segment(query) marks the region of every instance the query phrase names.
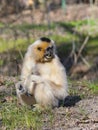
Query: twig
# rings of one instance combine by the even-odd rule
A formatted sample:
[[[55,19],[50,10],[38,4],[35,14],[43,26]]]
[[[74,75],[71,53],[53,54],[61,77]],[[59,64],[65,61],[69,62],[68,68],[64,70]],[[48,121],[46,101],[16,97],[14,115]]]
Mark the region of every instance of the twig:
[[[80,57],[84,63],[88,66],[89,69],[90,65],[87,61],[82,55],[81,53],[80,56]]]
[[[23,55],[19,48],[18,47],[18,51],[23,62]]]
[[[76,58],[75,47],[76,49],[75,44],[73,40],[72,45],[72,49],[66,61],[66,64],[70,58],[73,57],[74,57],[74,65],[76,62]]]
[[[74,60],[74,64],[78,63],[77,62],[77,56],[75,51],[76,47],[74,41],[73,43],[73,52]]]
[[[83,50],[89,39],[89,34],[85,39],[82,45],[79,50],[77,57],[77,62]]]
[[[86,120],[84,121],[77,121],[77,124],[83,124],[94,123],[98,123],[98,120]]]

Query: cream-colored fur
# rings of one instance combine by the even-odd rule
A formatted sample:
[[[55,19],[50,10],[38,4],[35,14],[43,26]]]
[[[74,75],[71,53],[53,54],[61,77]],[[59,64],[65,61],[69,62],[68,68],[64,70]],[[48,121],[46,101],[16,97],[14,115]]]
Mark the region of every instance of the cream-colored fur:
[[[36,56],[38,60],[37,54],[34,49],[35,49],[36,46],[41,45],[42,40],[37,40],[36,42],[29,46],[29,47],[25,56],[23,66],[21,75],[21,79],[22,81],[16,85],[16,91],[18,96],[21,101],[22,102],[26,104],[31,105],[35,104],[35,103],[40,105],[45,107],[49,106],[54,107],[54,106],[58,106],[58,103],[59,99],[64,99],[68,94],[68,87],[66,74],[64,66],[61,63],[57,55],[56,53],[55,55],[55,46],[53,41],[51,39],[51,44],[50,42],[49,46],[53,45],[54,47],[53,54],[54,52],[54,58],[49,62],[37,62],[36,60]],[[24,87],[23,88],[22,90],[17,89],[19,88],[19,84],[20,84]],[[30,95],[25,95],[26,90]],[[24,93],[19,91],[21,91],[24,90]],[[23,96],[24,94],[24,98]],[[35,100],[35,102],[33,101]],[[33,96],[30,96],[31,95]]]

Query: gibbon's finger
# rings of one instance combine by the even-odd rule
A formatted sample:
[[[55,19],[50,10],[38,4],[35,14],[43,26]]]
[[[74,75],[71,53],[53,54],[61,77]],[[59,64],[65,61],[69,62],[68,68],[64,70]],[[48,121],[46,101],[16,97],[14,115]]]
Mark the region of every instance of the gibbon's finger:
[[[38,84],[39,83],[43,83],[43,81],[44,81],[42,77],[38,75],[31,75],[31,81],[37,83]]]
[[[26,93],[26,91],[22,84],[21,83],[20,81],[19,83],[18,83],[15,85],[17,94],[19,93],[22,94]]]

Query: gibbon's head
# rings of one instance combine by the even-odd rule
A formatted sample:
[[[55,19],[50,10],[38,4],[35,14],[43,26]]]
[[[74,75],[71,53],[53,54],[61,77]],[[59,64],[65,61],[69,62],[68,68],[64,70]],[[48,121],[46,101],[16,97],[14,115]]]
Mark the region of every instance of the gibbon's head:
[[[36,62],[41,62],[39,63],[43,62],[42,63],[53,61],[52,60],[55,56],[55,46],[54,41],[49,39],[45,37],[43,37],[33,43],[31,46],[30,48],[29,46],[30,50],[30,51],[33,57]]]

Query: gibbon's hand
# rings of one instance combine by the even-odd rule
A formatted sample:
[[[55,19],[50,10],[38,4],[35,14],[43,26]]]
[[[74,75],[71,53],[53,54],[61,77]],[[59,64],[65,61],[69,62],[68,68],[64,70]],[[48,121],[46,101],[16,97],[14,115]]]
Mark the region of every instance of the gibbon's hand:
[[[23,95],[32,96],[24,86],[22,82],[21,81],[17,83],[16,86],[16,90],[18,95]]]
[[[20,94],[22,94],[26,93],[26,89],[23,87],[23,83],[24,82],[20,81],[15,85],[16,88],[16,92]]]
[[[45,82],[44,81],[44,80],[41,76],[35,75],[31,75],[31,81],[37,84]]]

